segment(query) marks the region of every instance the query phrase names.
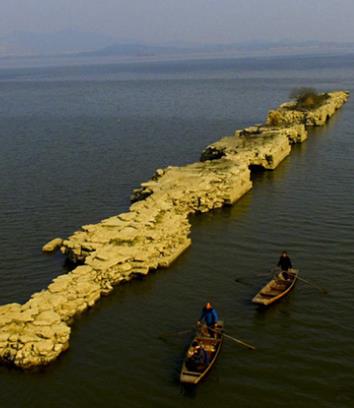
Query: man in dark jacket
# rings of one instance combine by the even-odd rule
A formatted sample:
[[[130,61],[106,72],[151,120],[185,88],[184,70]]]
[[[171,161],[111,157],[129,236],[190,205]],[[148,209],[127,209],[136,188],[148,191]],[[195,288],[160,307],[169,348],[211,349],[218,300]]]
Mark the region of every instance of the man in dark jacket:
[[[191,371],[196,371],[200,372],[204,370],[209,363],[209,358],[208,354],[204,348],[203,345],[199,344],[197,341],[193,341],[191,349],[188,352],[188,357],[186,363],[187,369]]]
[[[287,271],[290,269],[292,269],[292,264],[287,252],[288,251],[283,251],[278,262],[277,266],[279,266],[280,267],[282,271]]]
[[[214,327],[218,320],[218,315],[216,311],[212,306],[209,302],[203,307],[202,312],[198,323],[200,323],[204,322],[208,328],[208,332],[211,337],[214,337],[216,333],[215,332]]]

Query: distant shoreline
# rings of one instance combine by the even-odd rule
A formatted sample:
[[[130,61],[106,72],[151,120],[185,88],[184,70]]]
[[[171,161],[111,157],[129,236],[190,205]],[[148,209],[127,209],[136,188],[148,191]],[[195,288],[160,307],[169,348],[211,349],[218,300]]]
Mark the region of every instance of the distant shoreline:
[[[185,54],[126,56],[100,56],[88,55],[68,54],[48,56],[0,56],[0,70],[14,69],[37,68],[68,67],[73,66],[92,66],[113,65],[159,63],[198,61],[237,60],[241,61],[295,59],[323,58],[354,57],[354,50],[346,51],[323,51],[299,50],[296,52],[292,49],[287,52],[280,53],[263,51],[246,53],[222,53],[218,52],[214,53],[191,53]]]

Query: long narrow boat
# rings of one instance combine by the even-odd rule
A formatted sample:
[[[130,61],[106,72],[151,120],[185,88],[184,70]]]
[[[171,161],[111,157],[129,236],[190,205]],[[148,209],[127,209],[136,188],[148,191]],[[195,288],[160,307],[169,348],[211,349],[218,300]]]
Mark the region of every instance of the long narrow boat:
[[[187,368],[188,362],[188,351],[186,357],[183,363],[180,375],[180,379],[181,383],[188,384],[192,384],[197,385],[208,373],[212,367],[215,363],[218,356],[220,352],[223,341],[223,321],[218,321],[215,328],[216,337],[212,337],[205,333],[197,327],[197,332],[188,350],[191,350],[193,342],[198,342],[198,344],[204,348],[208,355],[209,363],[200,370],[197,371],[193,370],[192,371]]]
[[[255,296],[252,300],[253,303],[261,305],[267,306],[277,301],[289,293],[293,288],[297,280],[299,270],[294,269],[287,271],[287,279],[283,277],[284,273],[280,272],[275,275],[272,280],[263,287]]]

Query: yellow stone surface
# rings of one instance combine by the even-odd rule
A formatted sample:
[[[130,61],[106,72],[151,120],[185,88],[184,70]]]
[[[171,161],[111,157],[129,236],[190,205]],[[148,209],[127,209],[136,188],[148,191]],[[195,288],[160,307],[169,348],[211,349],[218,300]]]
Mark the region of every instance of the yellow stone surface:
[[[45,252],[52,252],[59,248],[62,244],[63,240],[60,238],[56,238],[50,241],[42,247],[42,251]]]

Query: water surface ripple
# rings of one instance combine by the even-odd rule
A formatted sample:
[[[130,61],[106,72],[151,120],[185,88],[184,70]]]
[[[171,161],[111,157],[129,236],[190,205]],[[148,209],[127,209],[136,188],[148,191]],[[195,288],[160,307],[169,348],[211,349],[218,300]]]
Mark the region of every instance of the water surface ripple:
[[[294,408],[347,408],[353,407],[353,328],[352,303],[354,288],[353,131],[354,103],[352,98],[326,127],[314,130],[306,143],[293,149],[293,153],[273,172],[254,175],[254,188],[233,207],[192,218],[192,247],[170,268],[118,288],[74,324],[70,350],[52,365],[38,372],[28,373],[1,367],[2,396],[0,407],[11,407],[191,407]],[[140,182],[149,178],[157,167],[196,161],[205,145],[244,126],[262,122],[268,109],[287,99],[291,88],[298,86],[313,86],[325,90],[345,88],[354,93],[353,57],[333,58],[318,58],[201,61],[58,68],[0,69],[0,254],[0,303],[23,302],[34,292],[46,287],[52,277],[66,272],[61,255],[45,256],[40,253],[41,245],[54,236],[67,236],[80,226],[126,210],[130,191]],[[226,341],[219,360],[207,381],[195,390],[183,390],[178,383],[178,374],[188,336],[158,340],[158,334],[192,327],[203,302],[208,299],[215,303],[230,333],[255,344],[259,350],[251,352]],[[251,298],[267,279],[256,275],[270,269],[283,248],[287,248],[304,277],[329,290],[328,296],[299,282],[292,294],[269,310],[259,310],[250,303]],[[243,278],[244,284],[235,282],[236,277]]]

